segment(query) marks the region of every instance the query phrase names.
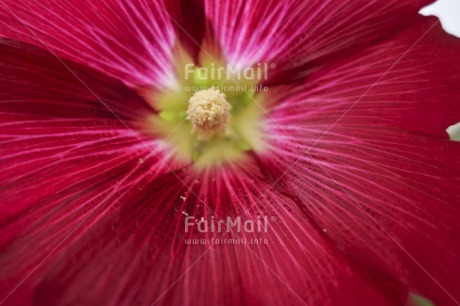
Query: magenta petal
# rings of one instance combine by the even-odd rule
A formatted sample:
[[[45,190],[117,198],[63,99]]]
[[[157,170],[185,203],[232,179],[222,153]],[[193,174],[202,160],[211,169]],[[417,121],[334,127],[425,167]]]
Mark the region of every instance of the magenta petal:
[[[0,39],[0,56],[2,65],[0,69],[2,80],[0,87],[1,109],[5,116],[23,116],[23,119],[36,120],[42,120],[55,118],[84,119],[90,120],[99,119],[111,120],[123,126],[122,122],[133,124],[146,116],[155,112],[142,98],[119,81],[87,67],[60,58],[44,50],[27,44],[4,39]]]
[[[182,45],[192,57],[196,61],[198,61],[199,54],[202,49],[202,45],[206,30],[207,24],[207,19],[205,15],[204,0],[168,0],[165,4],[172,24],[176,31],[176,35]]]
[[[459,231],[460,197],[458,192],[460,164],[460,145],[446,140],[445,128],[460,119],[459,97],[460,65],[456,57],[460,48],[459,42],[443,33],[436,21],[428,19],[397,35],[394,39],[357,54],[346,61],[341,59],[334,65],[318,71],[302,86],[273,90],[270,118],[271,133],[276,135],[272,150],[277,153],[279,167],[290,166],[275,188],[284,188],[286,194],[294,195],[347,258],[374,274],[398,280],[412,291],[427,297],[438,305],[457,305],[460,298],[457,279],[460,275],[458,264],[460,249]],[[445,138],[437,141],[433,136]]]
[[[460,250],[460,224],[457,219],[460,214],[460,196],[458,192],[460,164],[460,144],[446,140],[438,140],[399,129],[349,121],[338,123],[330,130],[332,123],[306,121],[289,126],[277,127],[272,131],[278,140],[272,148],[278,157],[268,157],[280,170],[269,180],[274,182],[274,189],[296,199],[302,206],[306,213],[331,240],[344,256],[377,277],[397,280],[411,290],[434,301],[436,305],[457,305],[460,300],[460,288],[457,280],[460,276],[460,269],[458,265]]]
[[[332,306],[349,305],[391,305],[368,277],[360,274],[341,257],[311,225],[294,202],[264,187],[256,173],[248,175],[226,171],[206,176],[196,176],[186,170],[158,177],[152,181],[140,182],[115,210],[111,216],[100,221],[96,228],[86,234],[50,265],[38,287],[35,297],[36,303],[42,305],[153,305],[328,305]],[[256,219],[259,215],[276,216],[276,221],[270,221],[268,233],[198,233],[195,227],[192,233],[185,233],[184,226],[186,216],[209,219],[212,215],[215,219],[240,216],[244,219]],[[189,245],[184,242],[188,238],[207,239],[218,238],[259,238],[268,239],[268,245]]]
[[[157,161],[163,154],[154,139],[147,138],[135,129],[144,117],[153,112],[139,96],[134,93],[121,82],[79,65],[59,59],[44,51],[26,44],[1,40],[0,49],[0,208],[0,301],[13,292],[22,296],[22,281],[35,280],[35,275],[67,245],[75,241],[101,217],[110,213],[110,208],[117,203],[117,199],[141,176],[136,174],[142,166],[155,172],[165,171]]]
[[[436,19],[420,17],[412,28],[402,32],[389,40],[344,59],[339,59],[314,73],[301,85],[272,88],[270,96],[273,111],[271,116],[276,125],[287,126],[304,126],[329,125],[333,133],[335,123],[347,123],[359,126],[384,126],[395,127],[444,138],[448,137],[446,128],[460,121],[460,104],[457,99],[460,95],[460,62],[457,57],[460,52],[460,40],[445,33]]]
[[[157,1],[125,0],[96,1],[92,0],[63,2],[55,0],[4,0],[0,5],[0,36],[32,43],[64,57],[97,69],[105,73],[122,80],[127,84],[133,86],[154,86],[163,85],[170,81],[172,64],[170,58],[171,48],[174,42],[174,35],[173,28],[164,8]]]
[[[267,156],[280,169],[286,169],[273,176],[274,188],[298,200],[303,206],[306,212],[334,243],[344,256],[370,273],[385,278],[398,280],[411,291],[426,297],[438,305],[458,305],[460,300],[459,276],[460,230],[460,196],[458,192],[460,165],[460,145],[447,139],[445,129],[451,124],[460,120],[460,106],[457,102],[460,95],[460,64],[457,58],[460,48],[460,42],[444,33],[436,20],[420,18],[419,22],[388,41],[358,53],[346,60],[338,59],[334,64],[311,75],[304,85],[279,88],[271,91],[270,117],[268,123],[273,141],[271,148],[277,157]]]
[[[212,24],[217,37],[221,44],[224,51],[232,64],[251,65],[260,62],[266,62],[270,61],[277,64],[277,71],[284,70],[320,59],[331,55],[342,56],[344,52],[359,46],[366,47],[374,41],[384,38],[403,27],[411,25],[411,20],[422,6],[433,1],[427,0],[423,1],[417,0],[404,1],[370,0],[349,1],[329,0],[302,1],[290,0],[283,1],[273,0],[266,1],[254,0],[207,0],[206,5],[206,12]]]

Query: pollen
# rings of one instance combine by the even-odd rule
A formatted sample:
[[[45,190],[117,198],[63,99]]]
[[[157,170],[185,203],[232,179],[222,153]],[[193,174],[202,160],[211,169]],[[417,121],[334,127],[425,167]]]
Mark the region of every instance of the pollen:
[[[231,118],[230,111],[231,107],[229,103],[227,102],[225,94],[219,91],[218,89],[210,88],[211,89],[202,90],[195,93],[189,100],[189,104],[187,112],[187,118],[192,124],[193,128],[192,132],[197,134],[200,139],[205,140],[211,138],[216,135],[224,134]]]

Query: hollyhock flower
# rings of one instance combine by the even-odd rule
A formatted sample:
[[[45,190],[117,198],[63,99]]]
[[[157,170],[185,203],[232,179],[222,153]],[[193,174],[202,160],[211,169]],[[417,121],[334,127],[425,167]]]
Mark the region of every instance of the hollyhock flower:
[[[460,143],[450,142],[444,129],[460,120],[460,71],[458,39],[443,33],[437,20],[420,16],[416,12],[430,1],[364,0],[347,1],[333,0],[211,0],[197,1],[113,0],[2,0],[0,7],[0,233],[0,305],[403,305],[424,296],[438,305],[459,305],[460,207]],[[244,221],[243,229],[228,224],[219,230],[211,225],[227,219]],[[242,71],[249,71],[245,78],[237,78]]]

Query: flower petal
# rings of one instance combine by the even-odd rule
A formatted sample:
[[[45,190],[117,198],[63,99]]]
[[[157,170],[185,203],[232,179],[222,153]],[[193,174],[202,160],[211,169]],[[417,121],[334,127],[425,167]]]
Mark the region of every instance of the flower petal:
[[[277,144],[279,166],[291,165],[285,172],[281,171],[274,177],[274,190],[283,191],[299,200],[312,217],[348,259],[357,263],[369,273],[398,280],[412,291],[433,300],[436,305],[457,305],[460,300],[458,281],[460,270],[458,266],[460,247],[458,216],[460,212],[458,187],[460,183],[458,157],[460,153],[460,144],[446,140],[438,141],[393,129],[360,125],[340,124],[334,132],[323,134],[326,129],[313,131],[302,128],[288,132],[292,143]]]
[[[331,248],[321,235],[314,229],[294,202],[264,188],[255,175],[225,170],[203,176],[184,171],[161,176],[154,180],[141,183],[142,191],[136,189],[121,202],[112,216],[101,221],[93,231],[89,232],[58,259],[49,266],[35,296],[35,302],[45,305],[99,304],[114,305],[281,305],[392,305],[373,285],[372,280],[353,270],[344,259]],[[238,232],[235,228],[229,233],[199,233],[195,226],[189,233],[185,232],[186,217],[193,216],[199,221],[202,217],[208,220],[239,216],[244,220],[253,220],[262,215],[267,216],[276,215],[276,221],[269,224],[267,233]],[[187,238],[196,239],[267,239],[269,244],[185,244]]]
[[[272,0],[267,1],[255,0],[206,0],[206,13],[211,22],[215,33],[223,49],[231,64],[236,65],[250,66],[257,63],[271,61],[277,65],[277,70],[284,70],[316,61],[332,56],[341,56],[345,53],[350,53],[356,47],[366,47],[376,40],[380,40],[405,27],[411,25],[411,19],[417,15],[417,11],[424,5],[433,1],[427,0],[393,1],[371,0],[348,1],[332,0],[299,1],[293,0],[282,1]]]
[[[273,142],[269,149],[274,153],[266,158],[277,167],[267,166],[267,160],[261,166],[272,170],[274,189],[289,194],[302,203],[306,210],[348,259],[373,274],[398,280],[411,291],[426,297],[437,305],[457,305],[460,300],[458,280],[460,273],[458,266],[460,250],[459,230],[460,196],[458,189],[460,182],[460,144],[449,141],[444,130],[450,123],[459,119],[459,106],[457,102],[459,94],[460,68],[457,58],[460,43],[442,33],[438,23],[428,19],[417,24],[413,28],[400,33],[394,39],[316,72],[303,86],[275,89],[270,92],[269,118],[267,124]]]
[[[168,0],[165,4],[168,14],[175,29],[177,38],[195,61],[198,61],[199,55],[205,34],[207,25],[207,19],[205,15],[204,0]]]
[[[445,129],[460,121],[460,104],[458,100],[460,93],[460,62],[457,57],[460,52],[460,40],[445,33],[440,26],[438,21],[431,18],[420,17],[413,27],[400,33],[390,40],[358,53],[346,59],[340,59],[314,73],[301,85],[272,88],[269,94],[269,109],[276,124],[283,126],[329,124],[333,132],[335,122],[362,125],[397,127],[416,132],[444,138],[449,137]]]
[[[136,174],[139,168],[149,168],[150,172],[142,171],[142,174],[165,171],[159,160],[164,154],[156,140],[146,137],[136,129],[146,115],[153,112],[143,100],[119,81],[80,65],[63,60],[35,47],[21,43],[0,40],[0,157],[1,161],[0,174],[0,267],[0,301],[15,290],[15,286],[35,271],[40,271],[42,264],[50,260],[68,244],[76,240],[102,216],[110,213],[110,207],[117,204],[116,199],[130,188],[138,178]],[[48,256],[41,256],[46,252]]]
[[[173,28],[162,4],[152,1],[137,0],[129,1],[124,0],[96,1],[91,0],[63,2],[56,0],[5,0],[0,3],[0,36],[35,44],[68,59],[85,64],[107,74],[120,79],[130,86],[157,86],[167,84],[170,80],[172,71],[171,54],[171,49],[174,42],[174,33]]]

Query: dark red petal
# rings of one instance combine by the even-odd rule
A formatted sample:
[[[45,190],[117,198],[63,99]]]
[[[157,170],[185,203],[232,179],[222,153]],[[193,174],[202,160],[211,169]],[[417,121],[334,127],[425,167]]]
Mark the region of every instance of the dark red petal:
[[[206,13],[212,23],[213,29],[225,52],[231,64],[251,65],[261,62],[274,62],[277,66],[275,73],[308,63],[312,63],[331,56],[342,56],[357,47],[367,47],[375,41],[380,40],[407,26],[411,26],[411,21],[422,6],[431,2],[430,0],[391,1],[377,0],[366,0],[352,1],[330,0],[301,1],[293,0],[282,1],[274,0],[265,1],[257,0],[206,0]],[[283,75],[291,80],[296,76],[292,75]],[[301,75],[306,75],[306,71],[298,71]]]
[[[357,54],[346,61],[341,61],[312,75],[304,86],[271,90],[271,111],[268,124],[274,142],[270,149],[279,157],[270,157],[280,170],[272,178],[275,190],[292,195],[303,203],[306,210],[348,259],[360,265],[371,274],[397,280],[406,285],[409,290],[433,300],[436,305],[457,305],[460,300],[458,281],[460,274],[458,266],[460,250],[459,230],[460,196],[458,189],[460,182],[460,145],[446,139],[445,128],[460,119],[458,100],[460,93],[460,65],[456,58],[460,46],[459,41],[444,34],[437,22],[431,19],[414,24],[414,28],[400,33],[392,40]],[[437,141],[433,136],[445,138]]]
[[[141,98],[120,82],[90,69],[58,58],[37,48],[22,43],[0,40],[0,47],[0,233],[0,302],[35,271],[41,271],[43,265],[86,231],[102,216],[110,213],[110,208],[118,203],[116,199],[129,189],[140,176],[136,175],[139,168],[147,168],[152,170],[141,174],[166,171],[158,160],[163,154],[156,140],[147,138],[135,129],[152,111]]]
[[[64,119],[84,119],[91,120],[100,119],[113,120],[121,126],[121,122],[132,124],[136,121],[142,121],[144,117],[154,112],[144,100],[121,82],[87,67],[60,58],[39,48],[23,43],[0,39],[1,74],[0,93],[2,111],[4,116],[23,116],[24,120],[28,119],[39,120],[52,119],[58,117]]]
[[[0,3],[0,36],[32,43],[64,57],[97,69],[107,74],[122,80],[127,84],[133,86],[151,86],[164,85],[170,82],[172,70],[171,55],[171,49],[174,42],[174,30],[162,4],[152,0],[147,1],[137,0],[112,0],[108,1],[96,0],[82,0],[62,2],[57,0],[5,0]]]
[[[394,130],[349,126],[340,126],[341,132],[330,134],[322,139],[321,144],[312,149],[310,154],[304,157],[287,176],[285,180],[292,180],[290,191],[295,193],[313,213],[316,219],[345,254],[373,273],[390,276],[407,285],[409,289],[433,300],[436,305],[457,305],[460,300],[460,288],[456,280],[460,277],[459,261],[460,246],[458,217],[460,213],[460,196],[458,192],[460,165],[458,161],[460,145],[446,141],[435,141]],[[294,164],[293,159],[286,159],[287,163]],[[309,156],[317,160],[312,162]]]
[[[196,62],[201,51],[201,45],[205,36],[207,24],[207,18],[205,14],[204,0],[168,0],[165,4],[168,13],[172,24],[175,28],[177,37],[185,48]]]
[[[413,27],[396,35],[393,39],[358,53],[346,59],[341,59],[311,75],[303,85],[272,88],[269,97],[273,110],[273,120],[276,124],[293,126],[297,125],[312,126],[329,124],[333,133],[335,123],[347,123],[355,125],[390,126],[441,137],[447,138],[446,128],[460,121],[460,104],[458,100],[460,96],[460,62],[457,57],[460,52],[460,39],[445,34],[436,19],[420,17]]]
[[[38,305],[72,305],[76,304],[133,305],[331,305],[391,305],[369,279],[357,272],[325,242],[324,237],[314,229],[294,202],[265,188],[260,182],[257,173],[247,174],[225,170],[203,176],[196,176],[188,170],[161,176],[151,182],[141,183],[142,189],[135,188],[115,211],[112,217],[101,220],[96,229],[88,233],[78,241],[61,257],[51,264],[38,288],[35,300]],[[214,216],[216,220],[239,216],[244,220],[257,220],[257,216],[275,217],[268,225],[268,233],[198,233],[196,227],[189,233],[185,233],[185,219],[188,215],[209,220]],[[268,245],[187,245],[185,239],[214,239],[259,238],[268,239]]]

